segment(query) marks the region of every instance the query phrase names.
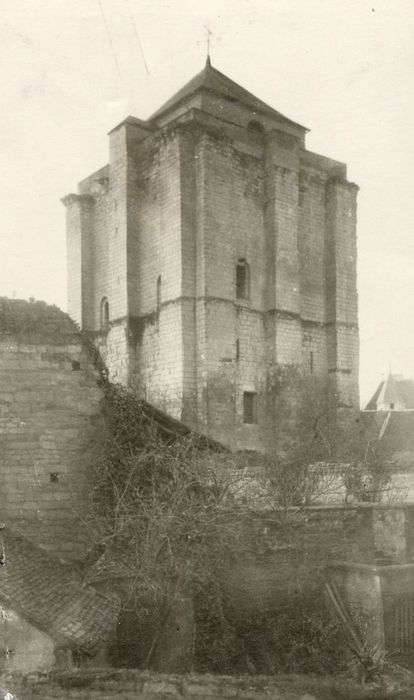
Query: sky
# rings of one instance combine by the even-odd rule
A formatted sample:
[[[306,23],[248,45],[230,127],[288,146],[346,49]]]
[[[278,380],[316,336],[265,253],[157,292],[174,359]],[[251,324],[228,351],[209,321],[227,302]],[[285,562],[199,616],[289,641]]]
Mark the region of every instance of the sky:
[[[177,0],[0,0],[0,185],[0,295],[21,298],[33,297],[66,308],[65,211],[59,199],[75,189],[78,181],[108,162],[107,131],[129,114],[144,119],[203,67],[206,54],[206,24],[212,32],[211,58],[214,66],[282,113],[311,129],[307,137],[308,149],[348,163],[348,178],[360,186],[358,205],[358,280],[361,353],[360,364],[361,399],[364,404],[388,370],[414,377],[414,2],[403,0]]]

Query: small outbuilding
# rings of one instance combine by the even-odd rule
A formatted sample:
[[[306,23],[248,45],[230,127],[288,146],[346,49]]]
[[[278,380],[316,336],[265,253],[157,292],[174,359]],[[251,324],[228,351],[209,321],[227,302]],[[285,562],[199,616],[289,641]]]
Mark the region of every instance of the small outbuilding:
[[[81,665],[91,659],[102,658],[115,632],[119,614],[120,603],[117,595],[99,592],[84,582],[80,571],[73,565],[62,562],[21,536],[4,527],[0,558],[2,562],[0,570],[0,670],[39,671],[49,670],[56,665],[64,666]]]

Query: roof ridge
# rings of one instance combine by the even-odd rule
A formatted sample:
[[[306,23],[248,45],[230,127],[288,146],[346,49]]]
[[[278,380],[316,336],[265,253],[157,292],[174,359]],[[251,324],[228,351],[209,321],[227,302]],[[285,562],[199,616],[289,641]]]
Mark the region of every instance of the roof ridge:
[[[192,78],[156,111],[151,116],[148,121],[156,120],[157,118],[173,109],[198,91],[205,90],[221,95],[225,98],[233,100],[250,107],[255,111],[264,112],[273,117],[285,121],[302,129],[307,130],[303,126],[285,116],[259,98],[242,86],[211,65],[211,63],[208,59],[203,69]]]

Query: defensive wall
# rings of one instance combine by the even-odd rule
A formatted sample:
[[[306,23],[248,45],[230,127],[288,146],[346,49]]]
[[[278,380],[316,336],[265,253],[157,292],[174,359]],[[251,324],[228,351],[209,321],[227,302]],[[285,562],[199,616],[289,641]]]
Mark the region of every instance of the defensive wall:
[[[82,522],[88,491],[88,478],[91,466],[95,463],[103,439],[102,392],[98,385],[99,376],[90,353],[84,344],[76,326],[60,309],[42,303],[0,299],[0,481],[0,514],[4,522],[60,557],[79,558],[83,554],[86,536]]]

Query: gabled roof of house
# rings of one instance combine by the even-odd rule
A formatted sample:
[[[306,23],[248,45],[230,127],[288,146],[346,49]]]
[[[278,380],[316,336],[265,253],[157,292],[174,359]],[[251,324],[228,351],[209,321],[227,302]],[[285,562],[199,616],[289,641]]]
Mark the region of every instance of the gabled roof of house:
[[[33,626],[51,637],[57,644],[83,650],[89,653],[110,635],[115,628],[121,603],[117,596],[103,595],[90,586],[84,584],[80,574],[73,565],[64,564],[25,538],[5,528],[2,533],[5,553],[5,564],[0,567],[0,603],[13,610]]]
[[[372,411],[378,410],[378,406],[388,405],[403,406],[405,410],[414,409],[414,380],[410,379],[405,379],[399,375],[392,375],[390,372],[386,380],[382,381],[377,388],[370,400],[366,405],[365,410]]]
[[[202,71],[194,77],[176,93],[152,115],[149,121],[155,120],[178,106],[191,96],[198,92],[206,92],[249,107],[253,113],[259,112],[289,123],[306,131],[306,128],[291,120],[262,101],[254,95],[219,71],[212,66],[209,57]]]

